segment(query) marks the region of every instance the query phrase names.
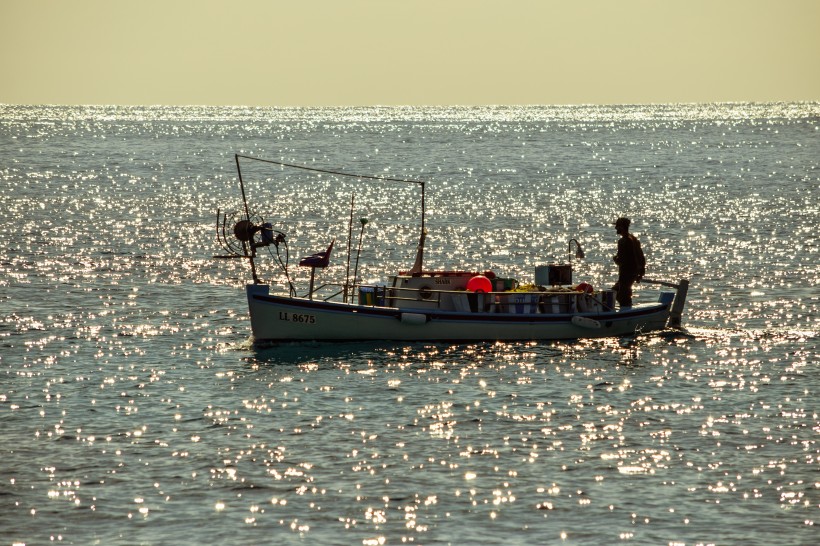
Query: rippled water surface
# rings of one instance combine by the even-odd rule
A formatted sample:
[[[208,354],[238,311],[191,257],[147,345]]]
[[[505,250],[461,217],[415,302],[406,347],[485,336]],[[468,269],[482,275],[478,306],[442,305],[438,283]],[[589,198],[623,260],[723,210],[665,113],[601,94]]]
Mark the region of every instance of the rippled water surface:
[[[178,543],[301,544],[815,544],[820,517],[818,336],[820,312],[820,104],[786,103],[596,107],[268,109],[232,108],[0,107],[0,501],[0,541],[5,544],[174,544]],[[601,287],[613,281],[614,217],[627,215],[647,251],[650,276],[661,280],[692,279],[684,331],[597,341],[458,345],[427,343],[305,344],[263,348],[251,345],[243,286],[250,276],[244,263],[213,259],[216,210],[236,210],[240,204],[233,156],[236,152],[326,169],[427,180],[428,267],[492,270],[528,282],[536,264],[565,259],[569,238],[582,241],[587,259],[575,262],[575,275]],[[368,282],[412,263],[419,217],[418,190],[414,185],[372,183],[254,164],[242,167],[254,211],[288,234],[291,263],[337,239],[338,251],[326,277],[344,275],[351,196],[357,217],[368,217],[358,272]],[[261,274],[283,290],[285,281],[268,262]],[[308,272],[290,267],[302,292]]]

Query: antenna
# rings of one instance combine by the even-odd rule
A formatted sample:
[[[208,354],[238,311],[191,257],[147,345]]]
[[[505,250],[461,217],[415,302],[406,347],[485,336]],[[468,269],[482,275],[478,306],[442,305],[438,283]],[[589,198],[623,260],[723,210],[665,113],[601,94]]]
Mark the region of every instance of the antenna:
[[[358,266],[359,262],[360,253],[361,253],[363,233],[365,225],[368,223],[368,219],[363,217],[360,220],[361,225],[360,234],[356,259],[354,271],[353,282],[355,286],[356,283]]]

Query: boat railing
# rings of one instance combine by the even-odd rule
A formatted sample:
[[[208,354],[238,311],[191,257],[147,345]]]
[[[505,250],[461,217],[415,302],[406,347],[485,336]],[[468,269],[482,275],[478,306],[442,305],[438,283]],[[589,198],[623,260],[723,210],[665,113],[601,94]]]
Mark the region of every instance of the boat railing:
[[[317,294],[321,292],[329,292],[324,289],[330,288],[337,291],[331,293],[330,295],[324,295],[321,299],[324,301],[328,301],[338,297],[344,292],[344,285],[337,283],[325,283],[318,286],[314,287],[312,292],[308,292],[302,297],[307,298],[311,298]]]
[[[419,288],[366,284],[356,284],[349,292],[348,303],[378,307],[393,307],[402,309],[500,313],[521,314],[556,314],[599,313],[613,310],[615,306],[614,291],[583,292],[567,287],[545,287],[532,291],[513,290],[486,292],[473,292],[462,289],[444,290],[426,287]],[[344,285],[340,283],[325,283],[314,288],[313,295],[324,293],[320,300],[327,301],[339,298],[344,292]],[[671,283],[652,282],[675,287]]]
[[[614,309],[614,292],[608,290],[593,294],[576,291],[570,289],[529,291],[473,292],[462,290],[442,290],[426,288],[395,287],[379,285],[357,285],[358,303],[361,305],[468,312],[481,312],[527,314],[541,313],[556,314],[608,311]]]

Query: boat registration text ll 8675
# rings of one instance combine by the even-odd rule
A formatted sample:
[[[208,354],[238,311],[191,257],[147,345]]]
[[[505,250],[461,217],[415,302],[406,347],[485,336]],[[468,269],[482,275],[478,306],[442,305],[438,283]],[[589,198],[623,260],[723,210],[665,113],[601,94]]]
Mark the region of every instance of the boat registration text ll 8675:
[[[300,323],[309,324],[316,324],[316,318],[314,315],[297,313],[279,312],[279,319],[284,321]]]

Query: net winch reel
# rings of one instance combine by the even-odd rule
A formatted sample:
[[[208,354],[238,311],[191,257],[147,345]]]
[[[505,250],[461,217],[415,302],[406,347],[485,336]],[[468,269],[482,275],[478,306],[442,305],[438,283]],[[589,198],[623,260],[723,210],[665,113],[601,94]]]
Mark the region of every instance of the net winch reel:
[[[288,273],[288,260],[289,254],[286,233],[273,229],[272,224],[266,221],[259,215],[249,215],[243,218],[244,214],[238,211],[224,213],[218,209],[217,214],[216,234],[218,243],[227,254],[213,256],[219,259],[238,259],[247,258],[250,264],[253,279],[256,284],[261,284],[256,272],[255,258],[258,249],[272,246],[276,248],[276,259],[282,268],[287,278],[289,284],[293,290]],[[285,250],[285,259],[280,255],[280,244]]]

